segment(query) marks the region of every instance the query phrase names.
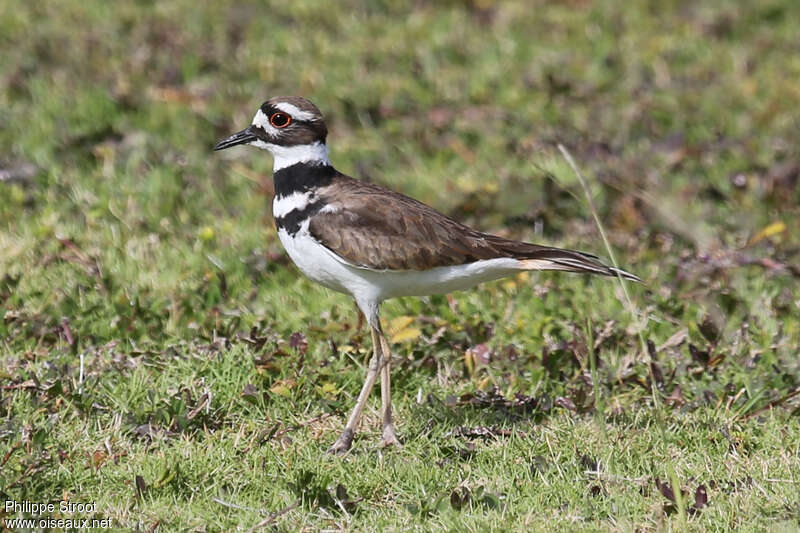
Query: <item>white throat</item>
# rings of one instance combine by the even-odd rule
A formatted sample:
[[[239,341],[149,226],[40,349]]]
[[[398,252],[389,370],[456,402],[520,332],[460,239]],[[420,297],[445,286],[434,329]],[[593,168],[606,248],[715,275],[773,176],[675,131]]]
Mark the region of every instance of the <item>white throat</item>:
[[[328,157],[328,152],[326,144],[318,141],[310,144],[290,146],[283,146],[264,142],[260,140],[252,142],[253,146],[268,150],[272,153],[274,160],[273,173],[299,163],[307,163],[321,165],[330,165],[330,161]]]

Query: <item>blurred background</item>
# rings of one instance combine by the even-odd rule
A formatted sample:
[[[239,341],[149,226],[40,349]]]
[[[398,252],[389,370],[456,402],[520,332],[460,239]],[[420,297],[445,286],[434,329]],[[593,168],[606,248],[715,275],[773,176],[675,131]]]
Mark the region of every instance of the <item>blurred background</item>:
[[[242,149],[218,154],[209,151],[215,141],[247,125],[256,107],[271,95],[298,94],[312,99],[328,117],[332,160],[342,171],[398,189],[482,229],[605,254],[578,183],[553,146],[564,142],[590,178],[592,193],[623,264],[641,275],[664,300],[680,295],[705,302],[721,328],[740,303],[751,308],[753,290],[768,299],[758,309],[797,313],[798,214],[800,59],[797,35],[800,6],[788,1],[746,2],[498,2],[476,0],[441,2],[345,2],[325,7],[316,2],[110,2],[92,1],[6,2],[0,12],[0,142],[1,301],[14,312],[37,314],[48,327],[63,316],[99,313],[109,320],[86,322],[86,332],[110,339],[109,323],[125,320],[96,283],[129,302],[141,298],[167,319],[143,328],[177,334],[191,321],[192,297],[225,271],[238,296],[265,289],[259,275],[285,261],[269,217],[271,160],[266,154]],[[214,294],[203,301],[212,307],[220,301]]]
[[[103,512],[125,527],[228,530],[304,499],[339,511],[327,489],[340,482],[388,528],[430,516],[426,493],[460,509],[464,469],[508,499],[496,516],[477,510],[469,527],[445,521],[452,530],[487,530],[494,516],[558,521],[567,532],[578,515],[605,531],[628,513],[630,529],[685,529],[662,511],[664,479],[707,484],[714,504],[697,519],[706,528],[743,515],[764,530],[775,516],[796,519],[797,497],[782,481],[798,478],[790,419],[777,417],[765,431],[755,417],[779,405],[797,411],[800,329],[800,38],[800,2],[793,0],[738,1],[360,1],[324,2],[4,0],[0,6],[0,453],[9,483],[0,493],[41,502],[43,493],[100,501]],[[631,287],[634,319],[616,282],[556,274],[526,275],[449,296],[391,301],[383,307],[396,352],[395,406],[408,446],[390,476],[371,451],[334,463],[319,460],[363,380],[358,363],[370,349],[350,300],[307,281],[290,263],[277,240],[270,213],[272,157],[243,147],[214,154],[213,143],[248,125],[259,104],[274,95],[303,95],[317,104],[328,120],[331,157],[339,171],[402,191],[484,231],[608,256],[580,184],[556,146],[565,145],[583,171],[620,266],[642,276],[646,285]],[[538,436],[488,442],[463,446],[454,427],[496,425]],[[321,511],[308,520],[301,507],[285,516],[299,527],[344,527]],[[624,484],[585,477],[600,464],[584,453],[607,459]],[[243,506],[233,511],[209,500],[230,490]],[[653,402],[659,395],[668,430],[655,431]],[[758,493],[736,482],[762,473]],[[583,412],[611,417],[601,432]],[[532,408],[510,422],[501,413]],[[590,374],[589,354],[599,359]]]

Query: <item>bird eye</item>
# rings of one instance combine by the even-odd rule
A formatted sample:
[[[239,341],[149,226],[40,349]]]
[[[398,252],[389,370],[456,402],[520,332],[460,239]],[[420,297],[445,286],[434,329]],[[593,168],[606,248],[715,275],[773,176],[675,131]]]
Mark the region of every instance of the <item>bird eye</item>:
[[[285,113],[277,112],[271,115],[269,119],[271,125],[277,128],[284,128],[288,126],[291,122],[291,117]]]

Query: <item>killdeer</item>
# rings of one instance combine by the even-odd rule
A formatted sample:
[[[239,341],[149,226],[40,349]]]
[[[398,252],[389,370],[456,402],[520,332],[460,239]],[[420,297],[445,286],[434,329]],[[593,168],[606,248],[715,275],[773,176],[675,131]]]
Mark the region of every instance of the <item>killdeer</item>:
[[[381,377],[382,444],[399,445],[392,419],[390,388],[390,350],[379,319],[379,306],[384,300],[395,297],[439,294],[468,288],[480,283],[531,270],[555,270],[620,277],[640,281],[632,274],[606,265],[590,254],[507,239],[472,229],[414,199],[371,183],[352,178],[337,171],[330,162],[326,142],[327,128],[320,111],[313,103],[303,97],[276,97],[265,102],[257,111],[250,126],[215,144],[214,151],[247,144],[268,150],[274,157],[274,184],[273,216],[280,240],[292,260],[306,276],[328,288],[351,295],[365,316],[371,330],[373,353],[363,386],[342,433],[328,451],[340,454],[349,450],[362,412],[379,373]]]

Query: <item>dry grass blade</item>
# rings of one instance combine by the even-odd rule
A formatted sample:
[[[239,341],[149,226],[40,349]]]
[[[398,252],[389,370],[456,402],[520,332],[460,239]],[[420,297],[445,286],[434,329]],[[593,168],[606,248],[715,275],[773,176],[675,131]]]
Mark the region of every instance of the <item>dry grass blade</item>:
[[[618,271],[619,265],[606,234],[605,230],[592,200],[588,185],[584,177],[580,171],[570,153],[565,146],[559,143],[558,148],[577,177],[584,191],[587,203],[602,239],[607,252],[614,268]],[[644,325],[640,323],[641,315],[631,299],[624,277],[617,272],[617,278],[623,291],[628,309],[634,320],[641,327],[637,327],[637,331],[640,341],[643,355],[648,353],[646,341],[642,332]]]
[[[273,522],[278,518],[282,516],[298,506],[300,502],[299,499],[294,502],[285,508],[281,510],[271,514],[263,520],[251,528],[247,533],[253,533],[261,530],[265,527]]]
[[[637,333],[640,341],[641,353],[648,358],[650,364],[651,380],[651,394],[654,406],[657,407],[662,403],[656,386],[656,379],[652,372],[654,360],[648,349],[647,343],[642,331],[646,323],[641,322],[641,314],[631,299],[625,280],[618,272],[617,277],[624,295],[627,307],[637,326]],[[558,148],[577,177],[584,191],[587,202],[610,259],[615,269],[619,270],[617,261],[603,226],[593,202],[587,182],[577,166],[569,151],[559,142]],[[660,416],[656,415],[656,420],[663,436],[665,432],[665,428]]]

